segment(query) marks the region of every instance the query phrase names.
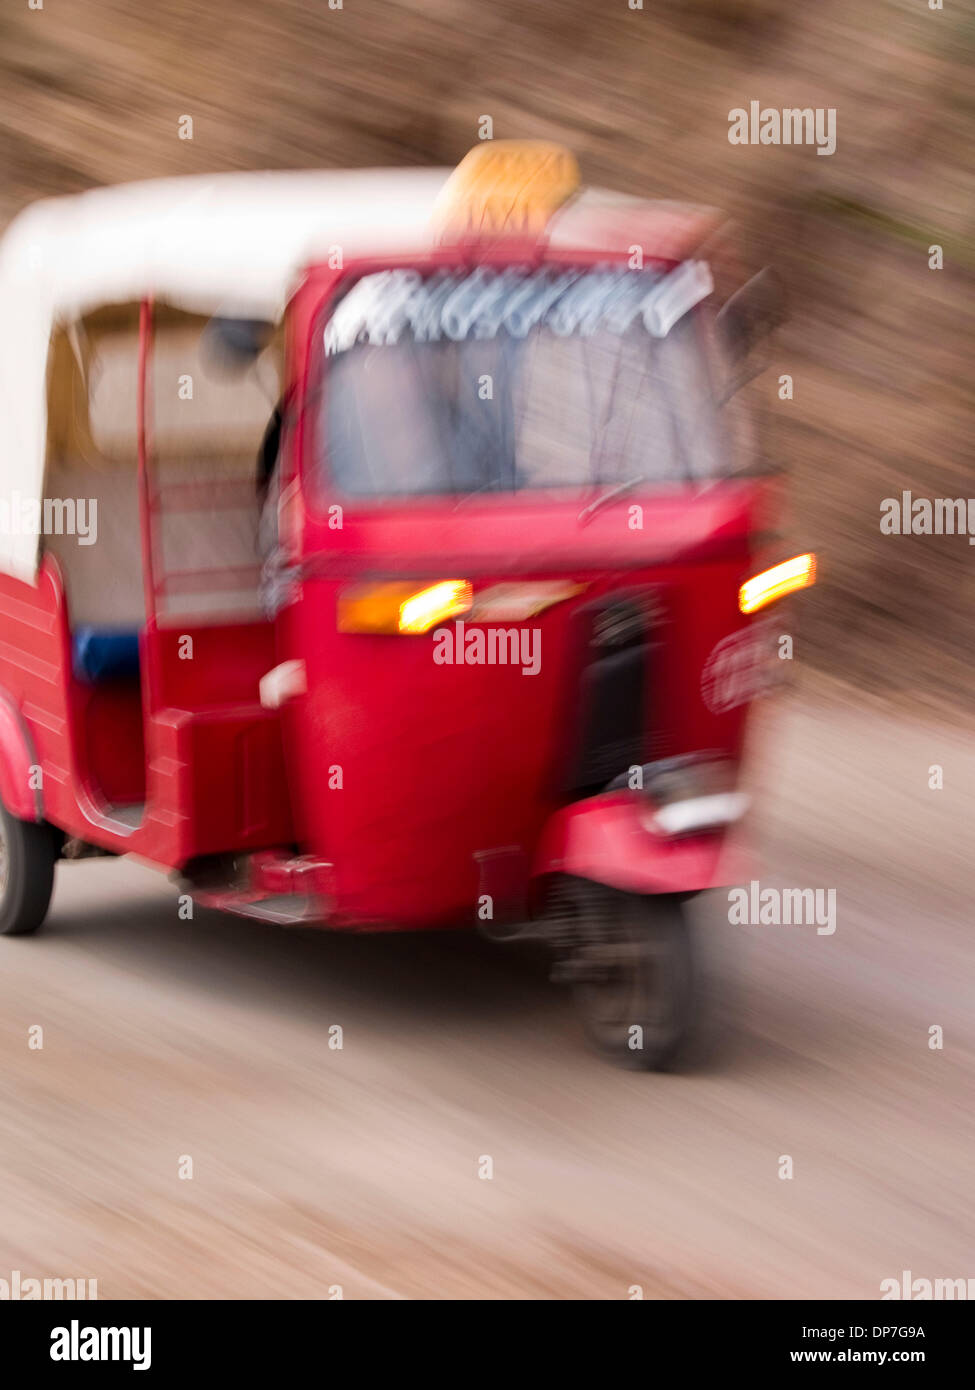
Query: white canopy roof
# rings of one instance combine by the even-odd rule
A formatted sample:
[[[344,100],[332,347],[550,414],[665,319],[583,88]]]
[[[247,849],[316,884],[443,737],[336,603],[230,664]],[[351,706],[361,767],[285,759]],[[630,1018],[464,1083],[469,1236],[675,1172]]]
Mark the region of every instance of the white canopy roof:
[[[0,243],[0,500],[23,499],[42,497],[47,427],[46,368],[52,331],[101,306],[138,301],[150,293],[178,308],[209,314],[232,305],[232,311],[278,320],[300,270],[339,245],[346,256],[407,250],[429,239],[431,211],[450,170],[410,169],[385,171],[237,173],[169,179],[106,188],[32,204],[14,219]],[[39,537],[8,526],[0,531],[0,569],[33,582],[38,557]]]

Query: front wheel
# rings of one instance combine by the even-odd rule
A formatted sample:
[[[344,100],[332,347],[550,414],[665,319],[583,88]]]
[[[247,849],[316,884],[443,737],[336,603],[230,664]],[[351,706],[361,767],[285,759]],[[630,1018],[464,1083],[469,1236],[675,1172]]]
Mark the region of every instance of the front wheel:
[[[56,849],[51,827],[47,823],[36,824],[17,819],[0,804],[0,935],[22,935],[34,932],[45,918],[52,895]]]
[[[694,1014],[694,978],[689,927],[679,900],[671,896],[641,896],[604,889],[589,895],[587,931],[571,956],[570,969],[575,1000],[588,1036],[599,1050],[627,1064],[649,1070],[664,1070],[677,1059],[690,1035]]]

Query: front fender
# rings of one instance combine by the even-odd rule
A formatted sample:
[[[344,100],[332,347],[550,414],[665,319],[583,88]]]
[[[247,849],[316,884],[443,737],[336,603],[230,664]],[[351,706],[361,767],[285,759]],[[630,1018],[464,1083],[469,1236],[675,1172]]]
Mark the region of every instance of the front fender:
[[[32,787],[31,782],[38,780],[30,775],[38,763],[30,730],[17,704],[6,691],[0,690],[0,800],[10,814],[22,820],[40,823],[45,817],[40,787]]]
[[[653,805],[643,793],[615,792],[588,798],[561,809],[551,817],[544,829],[533,868],[533,877],[557,873],[579,877],[628,892],[643,894],[695,892],[738,882],[749,875],[741,855],[729,852],[724,832],[717,831],[671,838],[654,831],[648,824]]]

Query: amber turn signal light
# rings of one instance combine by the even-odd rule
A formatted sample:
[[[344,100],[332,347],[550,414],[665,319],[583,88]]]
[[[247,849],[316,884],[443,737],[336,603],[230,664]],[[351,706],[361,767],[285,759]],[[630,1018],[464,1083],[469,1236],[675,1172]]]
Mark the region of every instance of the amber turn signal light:
[[[353,586],[339,594],[337,608],[337,625],[340,632],[378,635],[389,634],[415,635],[425,633],[438,624],[469,613],[473,602],[473,589],[469,580],[445,580],[427,585],[399,581]]]
[[[816,577],[816,558],[814,554],[808,553],[790,559],[753,577],[741,585],[739,592],[739,610],[746,614],[755,612],[789,593],[814,585]]]

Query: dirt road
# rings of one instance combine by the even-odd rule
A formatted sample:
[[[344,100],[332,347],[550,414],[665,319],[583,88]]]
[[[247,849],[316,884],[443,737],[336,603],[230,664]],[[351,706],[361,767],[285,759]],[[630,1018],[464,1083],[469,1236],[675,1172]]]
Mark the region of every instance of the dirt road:
[[[660,1076],[619,1072],[585,1052],[569,1005],[538,966],[465,938],[346,938],[265,928],[198,910],[193,921],[178,920],[175,888],[141,866],[107,860],[61,866],[52,913],[41,936],[0,943],[0,1277],[90,1277],[103,1297],[324,1297],[337,1285],[347,1297],[625,1298],[634,1284],[648,1297],[878,1297],[882,1278],[975,1276],[969,1178],[973,1153],[970,864],[975,741],[822,698],[792,697],[766,713],[757,741],[769,802],[758,827],[765,857],[761,883],[837,889],[837,929],[728,926],[723,901],[711,903],[698,927],[716,933],[738,1024],[709,1070]],[[928,790],[928,767],[943,765],[945,790]],[[928,1048],[930,1026],[944,1028],[944,1050]],[[43,1049],[28,1048],[29,1028],[43,1026]],[[794,1178],[778,1177],[780,1156],[792,1156]],[[329,1048],[330,1026],[342,1026],[343,1049]],[[493,1179],[477,1176],[482,1155],[493,1158]],[[192,1157],[193,1178],[179,1178],[182,1158]]]

